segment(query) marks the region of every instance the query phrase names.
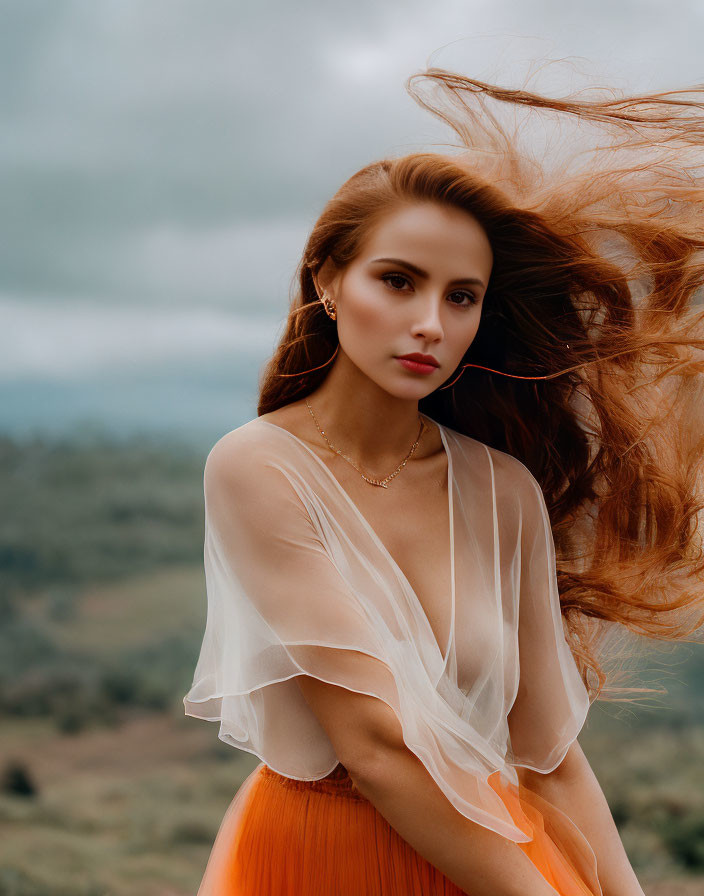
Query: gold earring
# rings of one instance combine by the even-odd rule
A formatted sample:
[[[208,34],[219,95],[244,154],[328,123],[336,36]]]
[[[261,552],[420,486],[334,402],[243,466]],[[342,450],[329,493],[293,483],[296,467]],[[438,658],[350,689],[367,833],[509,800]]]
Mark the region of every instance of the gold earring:
[[[321,297],[321,301],[329,317],[334,320],[336,319],[336,307],[334,302],[326,294],[324,290]]]

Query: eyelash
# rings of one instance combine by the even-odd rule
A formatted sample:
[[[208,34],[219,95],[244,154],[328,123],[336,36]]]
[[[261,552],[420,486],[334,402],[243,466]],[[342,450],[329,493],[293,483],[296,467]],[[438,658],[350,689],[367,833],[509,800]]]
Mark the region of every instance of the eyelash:
[[[459,308],[468,308],[478,303],[478,299],[471,293],[464,290],[456,290],[450,294],[460,293],[466,295],[470,300],[468,304],[464,305],[456,303],[450,303]],[[391,279],[402,279],[408,282],[410,282],[409,278],[404,274],[396,273],[391,273],[382,275],[381,279],[385,282],[387,282]],[[390,285],[391,289],[397,292],[401,291]]]

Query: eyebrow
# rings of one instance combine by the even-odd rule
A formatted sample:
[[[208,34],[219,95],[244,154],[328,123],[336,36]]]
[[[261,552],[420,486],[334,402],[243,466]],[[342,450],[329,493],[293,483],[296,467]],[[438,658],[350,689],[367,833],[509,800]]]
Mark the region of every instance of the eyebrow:
[[[382,262],[395,264],[406,268],[417,275],[423,278],[427,278],[429,274],[415,265],[402,259],[390,258],[379,258],[373,260],[369,263],[380,263]],[[467,278],[461,278],[451,281],[449,285],[456,285],[464,283],[471,283],[479,285],[483,287],[484,283],[481,279],[469,277]]]

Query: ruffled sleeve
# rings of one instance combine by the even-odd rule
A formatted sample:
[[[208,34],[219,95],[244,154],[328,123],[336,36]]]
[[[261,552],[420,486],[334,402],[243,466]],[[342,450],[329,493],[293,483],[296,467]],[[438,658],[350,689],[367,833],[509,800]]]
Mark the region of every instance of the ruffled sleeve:
[[[558,766],[583,726],[590,706],[589,695],[565,635],[560,606],[553,535],[542,489],[528,469],[523,466],[523,475],[516,479],[520,510],[520,570],[518,638],[519,683],[516,697],[508,715],[509,737],[507,762],[543,773],[551,772]]]
[[[354,544],[344,526],[337,530],[295,472],[303,457],[290,461],[296,447],[271,426],[263,439],[260,428],[244,426],[222,438],[208,454],[204,476],[206,526],[204,551],[208,606],[206,628],[192,686],[184,700],[186,714],[220,723],[219,736],[225,743],[253,753],[281,775],[309,781],[329,774],[338,762],[330,740],[293,679],[303,674],[384,701],[397,715],[407,747],[420,759],[450,802],[467,818],[519,843],[530,840],[532,835],[520,826],[487,778],[505,766],[504,752],[480,710],[457,712],[464,696],[447,684],[440,688],[422,657],[431,655],[431,646],[419,643],[399,615],[392,588],[378,562],[369,564],[367,551],[356,557]],[[369,567],[364,577],[357,571],[365,561]],[[526,592],[541,584],[538,576]]]
[[[321,539],[305,507],[267,449],[233,431],[210,451],[204,470],[205,526],[204,560],[208,606],[205,634],[191,689],[184,700],[186,714],[220,722],[220,739],[257,755],[278,773],[300,779],[316,779],[329,773],[338,762],[330,743],[292,678],[303,673],[363,693],[378,695],[395,707],[400,704],[381,629],[373,625],[373,617],[330,562]]]

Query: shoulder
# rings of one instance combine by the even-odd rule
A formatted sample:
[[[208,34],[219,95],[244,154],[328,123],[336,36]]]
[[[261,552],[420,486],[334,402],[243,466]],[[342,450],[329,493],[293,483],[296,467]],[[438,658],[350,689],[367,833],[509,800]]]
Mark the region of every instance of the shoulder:
[[[236,513],[250,524],[273,529],[290,521],[300,524],[305,514],[295,470],[298,466],[298,456],[291,457],[292,442],[278,426],[265,426],[255,418],[222,436],[211,448],[206,459],[203,477],[206,511],[212,514],[224,509],[230,515]]]
[[[204,467],[204,481],[206,488],[214,486],[246,493],[258,492],[263,495],[272,479],[270,467],[281,452],[281,445],[276,438],[276,428],[262,425],[255,418],[219,437],[208,453]]]
[[[241,466],[242,462],[248,460],[252,455],[253,442],[250,421],[228,432],[219,438],[208,452],[205,462],[204,473],[207,478],[233,476]]]
[[[494,467],[498,475],[502,477],[503,481],[508,487],[517,488],[531,492],[540,487],[537,480],[523,461],[510,453],[491,447],[489,450]]]
[[[449,429],[468,469],[472,469],[475,483],[481,478],[491,490],[496,500],[497,507],[502,514],[518,520],[530,518],[536,521],[541,517],[541,506],[545,505],[544,493],[538,481],[523,461],[511,454],[455,430]]]
[[[494,470],[497,495],[501,497],[506,505],[511,505],[517,508],[522,519],[530,518],[536,521],[540,506],[544,504],[544,497],[542,489],[538,481],[526,465],[518,458],[504,451],[494,448],[489,448]]]
[[[260,437],[259,428],[253,426],[257,421],[257,417],[222,435],[214,444],[207,455],[206,462],[217,461],[232,454],[236,454],[241,451],[245,451],[254,441]]]
[[[487,444],[475,438],[448,427],[444,427],[456,441],[464,454],[468,455],[475,464],[482,458],[488,462],[495,478],[497,486],[515,487],[520,486],[530,489],[540,486],[528,467],[517,457],[507,452]]]

